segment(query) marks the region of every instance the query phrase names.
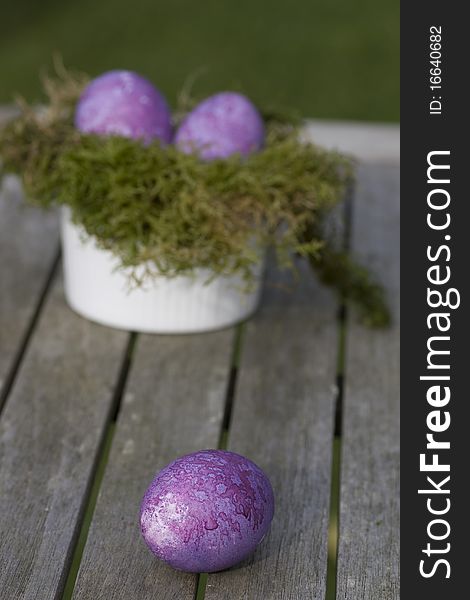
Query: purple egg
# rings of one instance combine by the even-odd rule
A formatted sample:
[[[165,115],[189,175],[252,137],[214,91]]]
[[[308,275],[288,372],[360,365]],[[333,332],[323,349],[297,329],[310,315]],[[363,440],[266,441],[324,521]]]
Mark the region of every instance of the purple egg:
[[[182,122],[176,133],[174,141],[186,153],[197,151],[203,159],[208,160],[227,157],[235,153],[239,153],[245,156],[260,149],[264,142],[265,132],[262,118],[255,106],[243,95],[232,92],[222,92],[206,99],[193,109]]]
[[[171,115],[167,102],[161,93],[146,79],[134,72],[122,70],[113,70],[105,73],[91,81],[82,94],[78,102],[75,115],[75,126],[83,133],[113,134],[136,139],[142,138],[146,143],[156,138],[165,143],[169,143],[171,139]]]
[[[274,499],[271,484],[262,470],[249,460],[237,454],[221,450],[202,450],[177,459],[157,474],[147,490],[142,501],[140,516],[141,531],[145,541],[152,551],[158,557],[177,569],[189,572],[215,572],[231,567],[251,554],[268,531],[274,512]]]

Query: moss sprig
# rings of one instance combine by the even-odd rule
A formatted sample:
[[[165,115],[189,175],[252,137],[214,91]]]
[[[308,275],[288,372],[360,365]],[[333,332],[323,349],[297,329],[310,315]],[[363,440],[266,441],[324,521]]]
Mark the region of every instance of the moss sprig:
[[[292,255],[299,254],[308,258],[323,280],[361,307],[366,322],[372,325],[385,325],[388,314],[381,288],[371,280],[366,270],[354,263],[346,254],[332,250],[323,227],[324,216],[341,200],[346,186],[352,175],[352,164],[345,157],[299,141],[298,125],[273,113],[266,114],[267,138],[263,150],[246,158],[235,156],[228,159],[203,162],[195,155],[181,153],[175,146],[162,147],[157,141],[147,145],[134,140],[115,136],[103,137],[81,134],[73,127],[73,113],[76,101],[86,81],[86,76],[75,77],[64,71],[58,80],[48,79],[45,86],[50,104],[38,111],[23,103],[20,116],[9,123],[0,133],[0,154],[3,172],[16,173],[22,178],[28,200],[41,206],[62,205],[71,208],[72,218],[104,248],[118,256],[121,264],[135,275],[143,264],[150,265],[145,276],[189,274],[198,268],[209,268],[215,275],[240,273],[249,285],[255,264],[260,260],[259,247],[274,245],[281,265],[293,267]]]

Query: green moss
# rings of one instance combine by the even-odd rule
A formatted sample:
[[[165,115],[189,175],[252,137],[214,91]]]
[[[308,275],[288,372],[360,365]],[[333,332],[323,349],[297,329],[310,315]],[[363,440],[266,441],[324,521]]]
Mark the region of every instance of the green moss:
[[[365,270],[353,264],[347,255],[331,250],[322,224],[325,216],[341,199],[352,172],[351,163],[342,156],[299,141],[297,125],[273,113],[266,114],[267,140],[263,150],[245,159],[239,156],[207,162],[181,152],[173,146],[163,147],[157,142],[145,146],[138,141],[115,136],[105,137],[81,134],[74,129],[72,119],[74,104],[87,78],[62,71],[60,79],[45,81],[50,104],[40,111],[34,111],[23,103],[21,115],[0,132],[0,152],[4,171],[20,174],[30,202],[46,207],[54,204],[70,206],[74,220],[104,248],[119,256],[122,267],[129,267],[138,284],[143,278],[164,274],[168,276],[191,273],[197,268],[209,268],[215,275],[239,273],[250,283],[253,265],[260,259],[256,246],[275,246],[281,265],[293,267],[292,255],[299,254],[309,259],[325,282],[334,286],[362,308],[367,321],[373,324],[385,324],[388,315],[379,286],[371,282]],[[145,273],[136,274],[140,265],[147,265]]]

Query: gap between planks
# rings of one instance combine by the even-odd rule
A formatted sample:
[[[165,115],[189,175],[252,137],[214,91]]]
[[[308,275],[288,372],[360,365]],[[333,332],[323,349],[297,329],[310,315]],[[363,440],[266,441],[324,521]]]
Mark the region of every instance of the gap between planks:
[[[218,444],[218,449],[226,450],[228,447],[228,443],[232,413],[235,396],[238,373],[243,345],[243,336],[245,329],[245,323],[242,323],[236,327],[236,333],[234,338],[230,366],[230,370],[225,399],[224,411]],[[204,600],[208,577],[208,573],[198,573],[197,578],[194,600]]]
[[[337,599],[355,598],[393,600],[399,597],[398,555],[399,551],[398,457],[399,449],[398,403],[399,397],[398,373],[399,299],[399,166],[359,166],[358,177],[358,192],[353,209],[351,249],[361,262],[380,275],[393,315],[392,327],[382,330],[369,330],[358,323],[351,309],[348,321],[347,362],[344,383],[344,423],[341,448],[341,497],[337,570]]]
[[[328,533],[328,551],[327,576],[325,600],[336,600],[339,533],[340,489],[341,455],[341,443],[343,424],[343,404],[345,380],[346,355],[348,323],[348,309],[346,299],[343,297],[338,312],[338,322],[339,332],[338,339],[336,393],[335,406],[335,422],[334,433],[332,442],[333,446],[331,470],[330,505]],[[341,246],[345,252],[350,252],[350,247],[354,194],[355,186],[351,185],[346,192],[343,211],[343,222],[344,226],[341,238]]]
[[[343,412],[343,401],[345,378],[347,323],[347,307],[343,302],[338,315],[338,325],[339,329],[338,346],[337,385],[335,403],[335,424],[332,442],[333,446],[332,453],[329,520],[328,531],[328,552],[326,589],[325,600],[336,600],[336,587],[338,556],[339,534],[340,483],[342,426]]]
[[[70,600],[72,597],[82,557],[100,489],[109,457],[115,430],[116,422],[118,418],[123,395],[131,366],[134,352],[138,339],[138,334],[130,331],[128,341],[123,358],[111,405],[109,420],[105,428],[89,489],[86,494],[82,516],[78,519],[78,532],[72,553],[71,561],[62,595],[62,600]]]

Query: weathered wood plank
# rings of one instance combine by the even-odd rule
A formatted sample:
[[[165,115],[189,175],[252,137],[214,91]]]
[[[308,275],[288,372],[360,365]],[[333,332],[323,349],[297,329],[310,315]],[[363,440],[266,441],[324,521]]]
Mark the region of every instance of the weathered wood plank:
[[[211,334],[173,337],[140,336],[106,471],[89,534],[74,593],[76,600],[128,600],[132,598],[143,600],[162,598],[166,600],[193,600],[197,576],[176,572],[154,557],[147,548],[141,538],[139,526],[139,505],[145,490],[155,473],[173,459],[188,452],[210,447],[217,447],[224,407],[230,364],[234,331],[230,330]]]
[[[8,379],[11,373],[39,301],[58,250],[58,232],[56,214],[46,213],[38,209],[22,205],[23,199],[20,185],[17,179],[9,177],[4,181],[0,195],[0,405],[3,397],[2,389],[9,383]]]
[[[65,305],[60,279],[51,291],[5,407],[0,427],[0,595],[9,600],[51,600],[61,596],[80,519],[103,434],[112,407],[113,391],[127,343],[127,334],[95,325],[77,316]]]
[[[388,124],[323,120],[310,120],[306,122],[303,135],[308,139],[321,146],[355,156],[359,161],[377,164],[398,164],[400,155],[400,130],[398,124]]]
[[[276,508],[271,530],[252,558],[241,565],[223,573],[209,575],[206,593],[206,600],[264,599],[325,600],[327,545],[337,352],[337,305],[331,294],[318,286],[308,268],[301,269],[299,285],[286,290],[290,278],[270,271],[261,311],[247,326],[229,438],[229,449],[245,455],[262,467],[270,478],[275,492]]]
[[[353,320],[348,326],[347,339],[342,442],[340,519],[337,585],[337,598],[343,600],[395,600],[399,598],[399,331],[399,169],[394,167],[361,167],[353,211],[352,238],[352,252],[370,266],[386,285],[394,317],[393,327],[388,330],[373,331],[363,327]]]

